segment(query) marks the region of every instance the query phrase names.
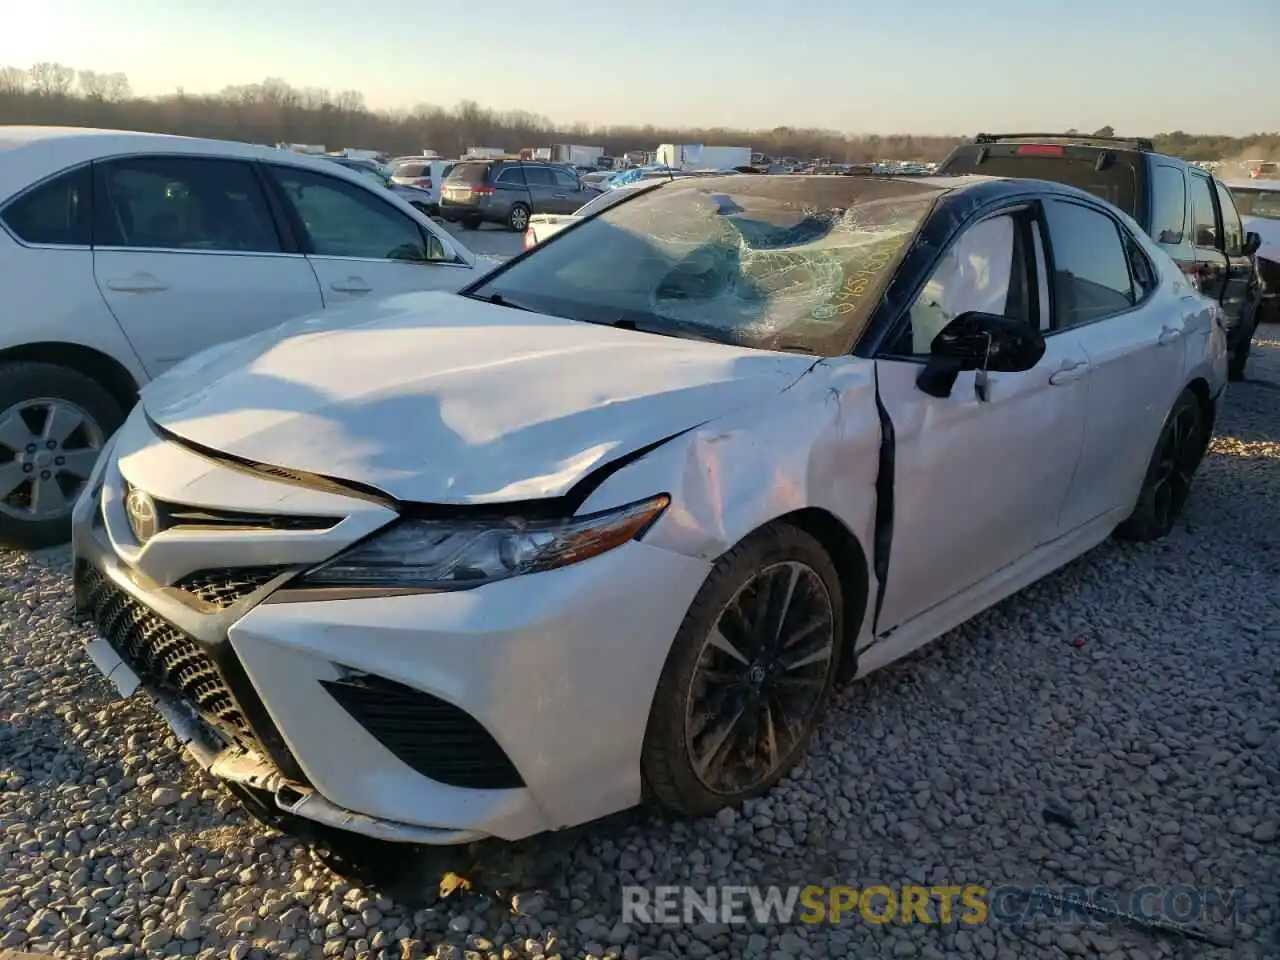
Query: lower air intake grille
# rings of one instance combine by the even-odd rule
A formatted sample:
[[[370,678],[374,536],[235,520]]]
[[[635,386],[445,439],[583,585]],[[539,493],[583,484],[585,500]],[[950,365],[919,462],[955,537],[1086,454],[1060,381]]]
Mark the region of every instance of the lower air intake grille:
[[[226,568],[203,570],[189,575],[176,584],[177,588],[209,604],[219,608],[228,607],[259,589],[286,569],[279,566],[272,567]]]
[[[98,631],[142,679],[183,698],[211,722],[233,737],[251,736],[249,726],[216,664],[191,637],[154,613],[118,588],[95,569],[86,565],[79,570],[81,597]]]
[[[378,676],[366,674],[338,681],[321,681],[324,687],[352,717],[395,756],[416,771],[436,781],[452,786],[477,789],[512,789],[524,786],[524,782],[503,750],[483,726],[466,712],[436,697]]]

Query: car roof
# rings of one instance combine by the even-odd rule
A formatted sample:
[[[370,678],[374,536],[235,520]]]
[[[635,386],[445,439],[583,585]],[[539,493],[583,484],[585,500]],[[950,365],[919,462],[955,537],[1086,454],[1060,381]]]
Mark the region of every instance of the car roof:
[[[0,199],[7,198],[47,176],[92,160],[135,154],[163,154],[212,155],[273,162],[330,172],[345,165],[331,163],[332,157],[319,157],[256,144],[143,132],[74,127],[30,126],[0,126]],[[358,174],[344,171],[336,174],[358,181]]]

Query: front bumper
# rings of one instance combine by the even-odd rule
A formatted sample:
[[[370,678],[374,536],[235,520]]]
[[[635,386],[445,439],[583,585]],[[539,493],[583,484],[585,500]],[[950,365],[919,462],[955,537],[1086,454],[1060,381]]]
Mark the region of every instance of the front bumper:
[[[160,580],[148,576],[116,508],[121,486],[116,454],[111,453],[101,497],[86,496],[76,508],[74,539],[78,609],[93,617],[192,756],[214,775],[272,793],[282,811],[369,836],[425,844],[461,843],[485,837],[512,839],[592,820],[638,803],[641,792],[639,756],[651,699],[672,638],[710,566],[636,541],[573,567],[514,579],[466,592],[313,600],[303,592],[277,592],[297,568],[287,569],[222,610],[197,609],[177,586],[183,572],[169,564]],[[457,763],[445,782],[422,772],[479,742],[474,729],[405,726],[423,708],[431,716],[467,717],[515,773],[498,788],[458,785]],[[199,656],[211,661],[246,723],[228,734],[227,716],[213,716],[221,702],[182,680]],[[129,480],[159,498],[190,487],[169,458],[164,475],[134,476],[146,457],[132,457]],[[217,539],[224,559],[242,534],[174,531],[159,534],[146,547],[176,551],[182,538]],[[355,707],[334,692],[371,677],[384,685]],[[178,642],[189,643],[172,670],[165,663]],[[262,480],[276,491],[260,503],[279,501],[280,483]],[[90,596],[95,588],[110,591],[109,603]]]

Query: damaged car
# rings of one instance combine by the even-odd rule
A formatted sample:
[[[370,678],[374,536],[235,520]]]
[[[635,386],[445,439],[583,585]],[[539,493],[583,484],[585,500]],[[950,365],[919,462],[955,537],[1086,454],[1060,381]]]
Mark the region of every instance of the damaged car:
[[[87,653],[123,696],[148,695],[195,760],[263,811],[300,823],[418,845],[511,840],[590,821],[648,799],[683,815],[706,815],[767,791],[802,758],[835,687],[907,654],[1112,536],[1151,541],[1170,533],[1185,506],[1227,385],[1223,314],[1123,212],[1064,184],[997,178],[735,176],[680,179],[625,198],[455,293],[402,294],[205,351],[151,384],[99,463],[74,513],[75,608],[97,627]]]

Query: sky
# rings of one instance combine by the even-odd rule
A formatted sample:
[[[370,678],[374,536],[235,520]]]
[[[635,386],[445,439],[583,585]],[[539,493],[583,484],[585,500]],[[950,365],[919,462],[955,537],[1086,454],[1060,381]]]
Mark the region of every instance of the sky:
[[[605,0],[452,0],[377,5],[333,0],[0,0],[6,29],[0,32],[0,65],[22,66],[49,59],[79,69],[126,73],[136,93],[205,92],[277,76],[296,86],[360,90],[372,108],[399,109],[426,102],[450,107],[466,98],[495,109],[524,109],[561,123],[691,125],[743,128],[820,127],[855,133],[1035,132],[1110,127],[1129,136],[1173,131],[1232,134],[1280,130],[1280,0],[1235,0],[1221,5],[1195,0],[902,0],[641,0],[632,4]]]

